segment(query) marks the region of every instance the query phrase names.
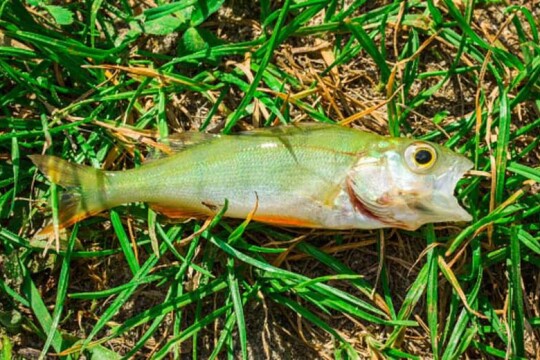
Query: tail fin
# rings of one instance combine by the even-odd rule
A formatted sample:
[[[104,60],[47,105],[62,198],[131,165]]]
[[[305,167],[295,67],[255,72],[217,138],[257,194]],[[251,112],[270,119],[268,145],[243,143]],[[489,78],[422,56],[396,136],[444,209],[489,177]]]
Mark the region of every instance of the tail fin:
[[[68,189],[61,194],[59,206],[59,228],[62,229],[72,225],[77,222],[109,208],[107,201],[107,193],[104,186],[107,181],[106,174],[101,170],[68,162],[62,159],[53,156],[41,155],[31,155],[29,157],[34,163],[47,177],[50,181]],[[54,232],[52,224],[48,224],[38,235],[48,235]]]

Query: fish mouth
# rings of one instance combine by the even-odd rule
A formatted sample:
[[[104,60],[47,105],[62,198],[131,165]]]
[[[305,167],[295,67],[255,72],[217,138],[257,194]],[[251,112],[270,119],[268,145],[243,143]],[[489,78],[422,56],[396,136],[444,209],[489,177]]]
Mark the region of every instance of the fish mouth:
[[[439,177],[435,182],[432,194],[431,199],[417,203],[415,207],[428,218],[430,218],[430,222],[445,222],[468,221],[472,221],[472,216],[459,204],[458,199],[453,195],[458,182],[465,174],[469,170],[473,168],[474,164],[469,160],[465,158],[461,158],[453,164],[448,171]]]
[[[358,186],[352,177],[347,178],[347,192],[352,205],[357,212],[368,218],[378,221],[385,227],[394,227],[409,230],[415,230],[426,223],[472,221],[472,217],[459,203],[454,194],[457,183],[474,164],[465,157],[458,157],[442,173],[430,175],[407,189],[401,189],[397,187],[391,187],[386,191],[380,191],[376,198],[367,193],[365,187]]]

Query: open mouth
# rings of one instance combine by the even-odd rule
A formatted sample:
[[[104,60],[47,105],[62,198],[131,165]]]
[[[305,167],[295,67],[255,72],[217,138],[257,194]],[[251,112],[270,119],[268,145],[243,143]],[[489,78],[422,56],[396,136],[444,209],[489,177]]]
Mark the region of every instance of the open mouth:
[[[455,189],[458,182],[465,174],[469,170],[473,167],[473,163],[467,159],[464,158],[457,162],[437,181],[430,204],[423,204],[423,207],[427,209],[432,215],[437,218],[435,221],[471,221],[472,217],[464,208],[460,206],[457,199],[454,195]]]
[[[439,177],[431,180],[433,185],[424,184],[421,180],[412,190],[401,190],[392,187],[387,193],[383,193],[377,200],[363,197],[361,193],[355,191],[354,179],[349,178],[347,184],[347,190],[351,203],[356,211],[365,216],[388,226],[410,230],[414,230],[426,223],[466,221],[471,221],[472,217],[459,203],[454,194],[458,181],[473,167],[473,163],[464,157],[458,159],[443,173]]]

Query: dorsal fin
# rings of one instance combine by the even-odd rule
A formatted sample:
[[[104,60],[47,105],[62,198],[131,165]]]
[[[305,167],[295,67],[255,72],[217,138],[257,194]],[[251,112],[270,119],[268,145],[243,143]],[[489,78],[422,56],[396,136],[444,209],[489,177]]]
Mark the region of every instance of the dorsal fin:
[[[336,125],[324,123],[308,122],[303,122],[301,123],[293,123],[286,125],[282,125],[271,127],[259,128],[238,133],[238,135],[256,136],[267,137],[267,136],[274,137],[294,135],[308,131],[320,130],[324,130],[329,128],[335,128]]]
[[[168,140],[168,144],[174,151],[179,151],[191,146],[197,145],[213,139],[218,138],[222,135],[218,134],[212,134],[200,132],[190,131],[188,132],[176,133],[169,136],[167,140]],[[167,143],[165,140],[164,143]]]
[[[184,150],[189,147],[201,144],[221,136],[223,135],[218,134],[212,134],[193,131],[187,131],[189,132],[176,133],[168,136],[168,138],[160,141],[160,143],[165,149],[162,151],[158,151],[148,154],[145,161],[151,161],[165,157]]]

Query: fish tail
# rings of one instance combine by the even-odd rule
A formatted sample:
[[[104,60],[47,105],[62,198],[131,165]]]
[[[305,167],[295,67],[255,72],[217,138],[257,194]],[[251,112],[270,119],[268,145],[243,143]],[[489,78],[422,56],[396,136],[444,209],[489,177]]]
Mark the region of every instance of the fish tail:
[[[31,155],[29,157],[39,169],[50,181],[68,189],[60,195],[59,208],[59,229],[68,227],[79,221],[112,207],[108,200],[106,185],[108,181],[106,173],[101,170],[68,162],[57,157],[44,155]],[[54,232],[53,224],[50,224],[40,231],[38,235],[48,235]]]

